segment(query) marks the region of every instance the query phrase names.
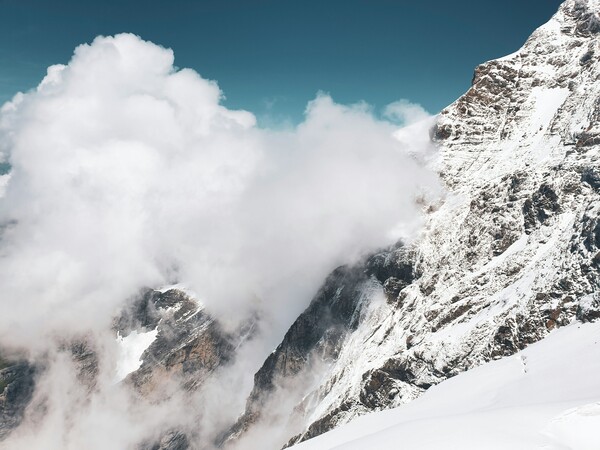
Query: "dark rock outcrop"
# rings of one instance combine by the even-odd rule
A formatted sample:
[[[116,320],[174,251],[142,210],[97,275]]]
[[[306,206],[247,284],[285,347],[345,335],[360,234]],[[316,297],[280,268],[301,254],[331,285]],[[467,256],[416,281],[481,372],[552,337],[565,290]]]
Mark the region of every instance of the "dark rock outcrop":
[[[0,357],[0,440],[6,437],[15,427],[19,425],[24,415],[25,411],[31,400],[34,392],[36,371],[35,367],[24,361],[9,361],[5,360]]]
[[[342,266],[332,272],[308,307],[292,325],[275,351],[270,354],[261,368],[254,376],[254,386],[247,402],[246,411],[234,425],[218,439],[219,446],[238,438],[252,425],[260,420],[261,409],[275,389],[277,381],[284,378],[292,378],[308,367],[312,353],[317,352],[322,359],[335,358],[346,332],[355,329],[359,322],[361,302],[365,283],[370,279],[362,265],[352,267]],[[386,265],[373,265],[381,268]]]
[[[577,319],[583,322],[591,322],[600,319],[600,294],[596,293],[583,297],[578,304],[576,315],[577,315]]]
[[[165,292],[147,290],[127,308],[115,323],[115,328],[125,337],[132,329],[158,330],[156,338],[142,356],[143,362],[140,368],[128,376],[127,382],[132,383],[138,391],[145,395],[164,394],[161,390],[164,383],[175,378],[188,389],[193,389],[202,384],[215,369],[231,361],[235,346],[240,337],[225,332],[222,328],[196,301],[180,290],[170,289]]]
[[[558,202],[558,196],[551,186],[544,182],[532,196],[531,198],[526,200],[523,205],[523,213],[525,229],[528,233],[538,224],[544,224],[550,216],[554,214],[560,210],[560,206]]]

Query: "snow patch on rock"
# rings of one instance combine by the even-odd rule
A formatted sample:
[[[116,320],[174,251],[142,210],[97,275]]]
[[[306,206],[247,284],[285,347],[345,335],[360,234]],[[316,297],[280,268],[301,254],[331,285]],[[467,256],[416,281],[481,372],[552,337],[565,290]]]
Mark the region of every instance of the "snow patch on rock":
[[[142,356],[145,351],[154,341],[158,334],[158,329],[147,331],[140,331],[134,330],[128,335],[124,337],[117,333],[117,341],[119,348],[119,357],[116,368],[115,377],[115,382],[120,382],[129,374],[137,370],[141,365],[143,361]]]

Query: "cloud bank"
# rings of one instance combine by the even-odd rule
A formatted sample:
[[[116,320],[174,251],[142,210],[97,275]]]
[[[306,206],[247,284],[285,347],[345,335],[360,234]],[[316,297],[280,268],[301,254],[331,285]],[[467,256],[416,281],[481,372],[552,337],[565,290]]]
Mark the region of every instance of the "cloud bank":
[[[394,121],[379,120],[367,105],[343,106],[321,93],[308,105],[304,122],[289,130],[272,130],[258,127],[252,113],[224,108],[218,85],[189,69],[175,69],[173,52],[129,34],[97,38],[91,44],[78,46],[69,64],[52,66],[36,90],[15,96],[0,112],[0,157],[11,164],[10,174],[2,178],[3,197],[0,201],[0,281],[3,313],[0,317],[0,347],[26,349],[33,355],[46,351],[61,340],[80,335],[107,335],[114,315],[140,288],[181,282],[194,292],[216,318],[233,327],[257,310],[266,321],[265,348],[276,343],[331,269],[403,237],[413,237],[420,225],[420,208],[414,199],[438,191],[437,177],[422,163],[430,153],[429,141],[406,130],[399,140],[394,119],[409,124],[427,117],[422,108],[405,102],[392,104],[385,113]],[[423,134],[423,125],[414,129]]]
[[[214,313],[226,317],[230,311],[245,311],[250,300],[259,299],[269,311],[286,310],[306,296],[331,268],[370,249],[386,244],[398,237],[398,229],[414,230],[419,213],[414,198],[435,185],[435,177],[408,156],[393,137],[394,125],[376,120],[366,106],[341,106],[322,94],[308,105],[305,121],[292,131],[271,131],[256,128],[253,114],[222,107],[219,86],[188,69],[175,70],[172,51],[125,33],[114,37],[99,37],[90,45],[78,46],[69,65],[52,66],[36,91],[19,96],[2,108],[1,149],[13,168],[0,207],[2,250],[0,257],[0,283],[10,308],[0,319],[0,342],[42,340],[55,332],[82,332],[107,325],[118,306],[143,286],[158,286],[175,280],[186,283]]]

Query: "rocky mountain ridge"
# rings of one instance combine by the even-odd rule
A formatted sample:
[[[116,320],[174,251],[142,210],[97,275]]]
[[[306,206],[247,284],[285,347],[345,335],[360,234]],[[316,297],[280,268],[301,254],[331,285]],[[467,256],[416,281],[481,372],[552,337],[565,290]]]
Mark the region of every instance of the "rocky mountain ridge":
[[[306,394],[302,407],[288,412],[299,416],[296,434],[287,445],[313,437],[369,411],[393,407],[412,400],[429,387],[484,362],[512,354],[575,319],[588,320],[595,318],[600,280],[600,232],[599,146],[600,69],[597,56],[600,51],[600,5],[597,1],[566,1],[548,23],[536,30],[521,49],[515,54],[477,66],[470,91],[440,113],[431,136],[440,148],[439,171],[448,189],[445,201],[431,207],[426,229],[411,249],[414,281],[392,293],[393,302],[371,300],[363,310],[360,323],[344,337],[336,358],[321,356],[327,362],[319,386]],[[380,281],[373,298],[395,284],[394,277]],[[285,370],[277,375],[286,378]]]
[[[265,428],[263,448],[282,448],[316,436],[367,412],[390,408],[411,401],[436,384],[487,361],[511,355],[573,320],[590,321],[600,318],[600,53],[600,2],[596,0],[567,0],[548,23],[536,30],[517,53],[477,66],[470,91],[440,113],[430,136],[441,152],[437,168],[448,190],[443,200],[427,206],[426,228],[415,242],[384,249],[353,265],[336,269],[254,376],[254,386],[237,421],[225,424],[211,439],[219,448],[244,449]],[[226,331],[191,296],[175,288],[144,291],[115,321],[114,329],[122,335],[155,330],[156,338],[142,354],[142,365],[124,378],[137,395],[158,400],[171,396],[169,380],[177,380],[191,394],[234,364],[241,344],[251,339],[255,330],[252,320],[234,331]],[[37,371],[44,369],[21,361],[0,361],[0,440],[19,423],[32,396]],[[165,449],[196,448],[194,430],[166,429],[159,438],[140,443],[140,448]],[[69,348],[87,384],[93,386],[97,370],[94,350],[79,341]]]

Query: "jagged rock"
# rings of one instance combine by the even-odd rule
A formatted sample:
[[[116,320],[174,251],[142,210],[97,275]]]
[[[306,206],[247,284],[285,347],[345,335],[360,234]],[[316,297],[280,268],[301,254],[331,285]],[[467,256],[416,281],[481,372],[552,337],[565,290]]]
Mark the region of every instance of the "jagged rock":
[[[600,62],[599,19],[596,1],[567,0],[549,23],[537,29],[517,53],[476,67],[470,90],[441,113],[429,136],[440,146],[440,173],[449,191],[444,205],[430,209],[425,232],[409,249],[401,247],[410,264],[389,263],[392,254],[376,255],[367,264],[367,274],[376,280],[389,301],[363,306],[362,320],[344,336],[340,351],[322,376],[320,385],[304,395],[314,400],[313,407],[303,409],[304,429],[287,444],[302,441],[326,431],[368,411],[393,407],[417,397],[424,389],[489,360],[511,355],[575,319],[592,320],[596,319],[596,300],[574,301],[600,289],[600,252],[597,227],[600,208],[598,165],[600,158]]]
[[[583,322],[589,322],[594,321],[600,318],[600,296],[597,292],[583,297],[580,299],[576,315],[577,315],[577,319]]]
[[[352,267],[343,266],[336,269],[327,279],[309,306],[292,325],[275,351],[269,355],[262,367],[254,376],[254,387],[248,399],[245,412],[233,426],[217,439],[219,446],[233,441],[261,419],[261,409],[275,388],[275,381],[284,378],[292,378],[309,367],[311,356],[315,353],[325,360],[337,357],[338,349],[347,331],[355,329],[359,322],[361,305],[365,288],[369,280],[364,267],[359,265]],[[386,270],[386,264],[373,263],[374,266],[381,268],[382,272]]]
[[[592,252],[596,249],[600,249],[600,218],[598,217],[584,216],[582,223],[582,231],[583,243],[586,249],[590,252]]]
[[[282,448],[287,448],[295,444],[319,435],[324,433],[334,428],[338,423],[338,419],[340,416],[356,407],[355,403],[349,401],[343,403],[332,411],[311,424],[305,433],[292,437],[288,443]]]
[[[359,397],[361,404],[370,409],[379,409],[380,405],[392,402],[397,400],[397,398],[407,394],[411,397],[419,395],[424,391],[430,388],[434,383],[425,381],[419,378],[414,372],[413,365],[418,367],[419,363],[414,359],[407,359],[395,357],[387,360],[380,368],[371,370],[362,375],[362,389]]]
[[[383,290],[386,297],[389,302],[393,302],[397,301],[401,290],[410,284],[403,280],[394,277],[390,277],[383,283]]]
[[[218,369],[233,362],[235,358],[235,351],[244,341],[253,337],[255,329],[254,320],[243,323],[235,333],[227,332],[206,312],[201,304],[180,289],[174,288],[161,291],[145,290],[127,307],[115,322],[115,329],[122,335],[126,335],[133,330],[147,330],[156,329],[158,333],[155,339],[142,356],[142,365],[124,380],[145,397],[160,401],[172,394],[171,389],[184,389],[194,391],[200,388],[212,377]],[[144,443],[139,447],[145,450],[184,450],[192,447],[189,434],[182,430],[170,430],[164,432],[158,440]]]
[[[254,386],[241,417],[218,438],[220,444],[234,443],[265,417],[273,393],[318,366],[318,378],[310,384],[295,383],[298,402],[277,424],[286,429],[288,419],[297,422],[283,441],[289,445],[316,436],[369,411],[390,408],[415,399],[429,387],[490,360],[511,355],[573,320],[590,321],[600,319],[600,170],[600,60],[598,0],[567,0],[549,23],[537,29],[517,53],[476,67],[470,90],[440,113],[430,135],[440,148],[440,174],[448,191],[444,203],[428,210],[424,231],[409,248],[401,245],[374,254],[363,263],[336,269],[254,376]],[[143,365],[126,380],[148,397],[159,391],[164,379],[178,378],[192,391],[235,357],[234,351],[243,333],[227,333],[193,300],[180,291],[146,291],[114,325],[123,336],[136,329],[158,329],[158,337],[143,355]],[[185,448],[191,440],[180,430],[169,430],[147,448]],[[85,348],[74,351],[86,373],[94,374],[93,359]]]
[[[34,391],[36,370],[35,367],[24,361],[19,361],[13,362],[5,360],[0,357],[0,440],[6,437],[22,420],[26,408],[30,402]]]
[[[523,206],[523,212],[525,227],[526,231],[530,232],[538,224],[544,224],[550,216],[554,214],[560,210],[560,206],[558,202],[558,196],[549,184],[544,183],[539,188],[532,196],[530,200],[528,197]]]
[[[576,32],[581,36],[588,37],[600,33],[600,19],[597,12],[590,9],[586,1],[575,1],[572,8],[568,12],[576,21]]]
[[[143,362],[139,369],[128,376],[127,380],[143,395],[164,395],[163,386],[168,380],[175,378],[188,389],[194,389],[202,384],[215,369],[229,362],[233,357],[234,349],[240,338],[224,331],[217,321],[208,315],[200,304],[184,292],[177,289],[171,289],[164,291],[146,290],[127,307],[115,322],[115,330],[125,337],[133,329],[158,329],[156,338],[142,356]]]
[[[390,278],[407,285],[411,283],[414,279],[418,277],[414,270],[414,254],[406,247],[401,243],[387,250],[376,253],[368,258],[365,264],[365,271],[367,275],[375,277],[380,283],[384,284]]]
[[[158,441],[152,443],[146,442],[142,444],[138,447],[138,450],[187,450],[191,448],[188,437],[182,432],[173,430],[169,430],[160,437]]]
[[[99,370],[98,365],[99,363],[97,354],[95,349],[91,346],[89,342],[83,339],[68,345],[68,350],[72,357],[73,362],[77,371],[77,380],[90,391],[95,387]]]
[[[376,253],[368,258],[365,264],[365,270],[366,274],[375,278],[382,284],[384,293],[389,302],[393,303],[397,302],[400,291],[413,282],[418,277],[418,273],[415,273],[414,262],[415,255],[406,247],[401,243],[398,244],[387,250]]]
[[[600,190],[600,170],[596,168],[590,167],[586,167],[583,171],[581,177],[581,181],[582,181],[590,185],[594,190]],[[600,145],[600,142],[596,143]]]

